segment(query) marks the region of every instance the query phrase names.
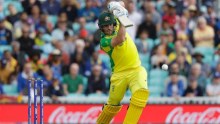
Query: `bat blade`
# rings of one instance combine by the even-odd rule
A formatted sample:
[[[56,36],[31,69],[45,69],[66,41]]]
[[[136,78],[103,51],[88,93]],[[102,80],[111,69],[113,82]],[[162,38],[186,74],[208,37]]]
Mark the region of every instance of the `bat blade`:
[[[129,18],[125,15],[123,16],[118,17],[119,20],[121,24],[127,28],[128,27],[132,27],[133,26],[133,22],[131,20],[127,19]]]

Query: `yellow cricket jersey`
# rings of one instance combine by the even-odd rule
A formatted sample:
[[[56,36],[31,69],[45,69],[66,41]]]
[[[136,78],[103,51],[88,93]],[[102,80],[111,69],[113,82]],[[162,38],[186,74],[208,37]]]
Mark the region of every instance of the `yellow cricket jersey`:
[[[125,41],[120,45],[118,45],[114,47],[112,47],[111,42],[112,38],[113,38],[117,35],[119,28],[119,23],[117,20],[117,25],[115,29],[116,29],[114,33],[112,35],[108,36],[103,34],[105,33],[102,33],[101,37],[100,46],[102,50],[103,50],[109,55],[111,64],[112,72],[113,73],[122,71],[139,67],[141,64],[141,62],[138,53],[137,49],[133,41],[127,32],[126,31]]]

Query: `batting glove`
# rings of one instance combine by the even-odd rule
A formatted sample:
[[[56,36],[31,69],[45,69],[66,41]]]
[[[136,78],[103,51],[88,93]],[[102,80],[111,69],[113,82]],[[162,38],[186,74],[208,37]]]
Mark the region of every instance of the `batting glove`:
[[[117,18],[121,16],[125,16],[124,15],[128,16],[128,11],[122,6],[121,5],[119,2],[110,2],[108,5],[108,10],[114,14]]]

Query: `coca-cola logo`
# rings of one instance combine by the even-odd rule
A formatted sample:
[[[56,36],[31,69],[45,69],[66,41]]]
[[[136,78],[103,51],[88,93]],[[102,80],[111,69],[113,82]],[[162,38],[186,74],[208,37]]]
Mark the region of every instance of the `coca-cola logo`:
[[[184,112],[183,108],[181,107],[176,107],[169,113],[166,119],[166,123],[168,124],[172,123],[179,124],[183,124],[188,123],[193,124],[197,123],[198,124],[220,124],[220,107],[211,107],[201,112]]]
[[[85,111],[75,112],[69,111],[67,112],[65,107],[64,106],[60,106],[62,107],[59,107],[53,111],[49,117],[48,122],[51,123],[63,123],[67,124],[65,123],[77,124],[81,123],[86,124],[84,123],[89,124],[95,124],[99,114],[100,114],[101,110],[101,107],[92,107]]]

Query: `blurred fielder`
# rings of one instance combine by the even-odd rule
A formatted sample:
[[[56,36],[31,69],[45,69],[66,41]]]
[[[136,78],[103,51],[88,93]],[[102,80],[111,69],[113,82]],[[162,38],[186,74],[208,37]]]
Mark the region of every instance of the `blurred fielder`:
[[[126,25],[128,28],[131,24],[127,18],[127,10],[123,7],[125,3],[121,2],[110,2],[108,5],[108,12],[104,12],[99,16],[99,20],[98,24],[101,31],[102,31],[101,36],[100,46],[102,50],[103,50],[109,55],[111,64],[112,71],[111,82],[108,101],[103,107],[103,111],[99,116],[97,120],[97,124],[109,124],[114,116],[121,110],[122,106],[120,103],[123,98],[128,87],[132,94],[130,101],[130,104],[128,109],[124,120],[124,124],[137,124],[143,110],[148,100],[149,95],[149,91],[147,85],[147,73],[145,69],[141,65],[141,61],[140,61],[137,49],[134,43],[125,29]],[[128,21],[125,23],[120,23],[123,21]]]

